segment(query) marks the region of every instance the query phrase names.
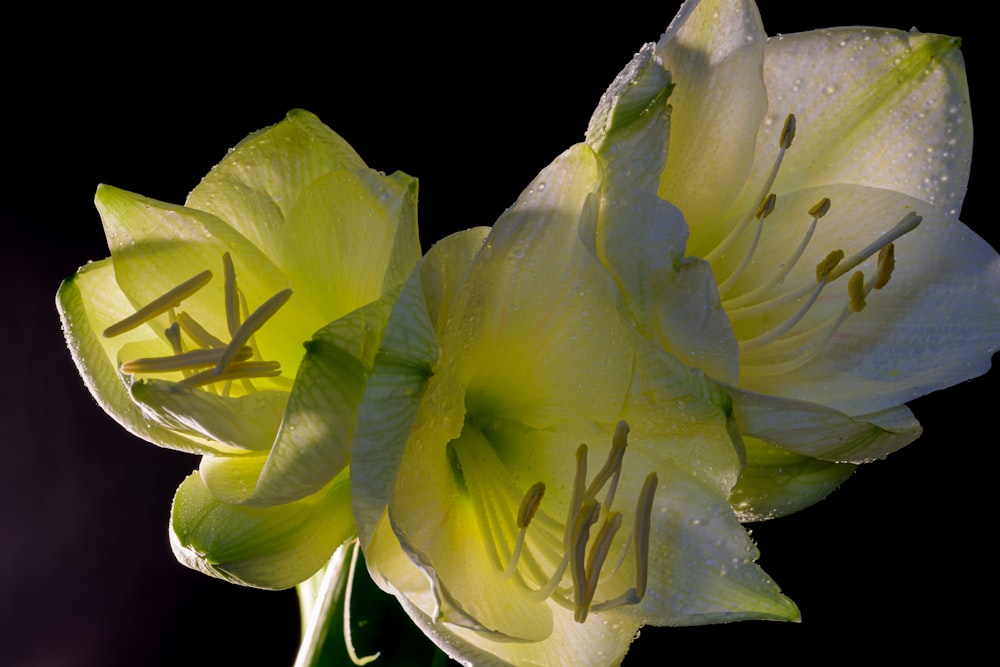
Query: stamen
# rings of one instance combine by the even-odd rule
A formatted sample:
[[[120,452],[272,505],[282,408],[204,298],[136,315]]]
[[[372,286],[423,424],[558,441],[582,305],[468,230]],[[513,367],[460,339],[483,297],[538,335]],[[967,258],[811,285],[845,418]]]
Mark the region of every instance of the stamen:
[[[855,312],[860,312],[865,308],[866,304],[865,298],[867,297],[864,281],[864,275],[862,271],[857,271],[852,276],[848,284],[848,292],[850,300],[850,307]]]
[[[256,331],[272,317],[291,296],[292,290],[286,288],[273,296],[253,312],[240,326],[225,349],[225,353],[221,357],[215,370],[216,374],[222,374],[226,368],[233,360],[238,350],[250,337]]]
[[[725,308],[731,319],[738,319],[744,317],[756,315],[759,310],[767,311],[772,307],[800,297],[801,293],[793,292],[770,300],[764,304],[756,304],[756,306],[745,306],[745,304],[752,303],[782,282],[787,275],[795,266],[809,244],[817,226],[818,220],[826,215],[830,208],[830,201],[827,197],[808,210],[808,214],[813,218],[808,230],[797,248],[775,275],[751,291],[734,298],[725,298]],[[765,306],[762,310],[759,306]]]
[[[636,590],[637,601],[643,598],[646,590],[648,571],[649,542],[651,529],[652,506],[658,484],[658,475],[652,471],[646,478],[637,502],[635,522]]]
[[[213,348],[222,348],[226,347],[226,343],[211,334],[187,313],[183,311],[177,314],[177,321],[180,326],[196,344],[202,347]]]
[[[895,266],[894,253],[894,244],[891,243],[880,250],[877,262],[877,273],[875,281],[873,285],[874,289],[882,289],[889,281]]]
[[[612,446],[605,464],[592,481],[582,502],[595,498],[608,480],[612,477],[612,485],[603,505],[610,507],[613,500],[627,443],[627,436],[630,429],[625,421],[619,421],[616,426],[615,432],[612,438]]]
[[[881,238],[873,242],[857,253],[853,255],[846,261],[830,273],[829,280],[831,282],[853,269],[869,257],[904,235],[915,229],[922,221],[922,217],[911,210],[890,230]]]
[[[787,150],[791,145],[795,135],[796,122],[793,114],[789,114],[786,119],[779,137],[779,145],[782,150]]]
[[[239,302],[237,296],[235,269],[229,252],[223,253],[224,277],[224,294],[227,325],[230,336],[234,336],[240,325],[239,310]]]
[[[575,620],[581,624],[585,621],[590,609],[596,590],[601,570],[609,552],[613,540],[621,525],[622,517],[621,512],[611,512],[597,535],[587,559],[586,568],[586,579],[587,583],[583,598],[582,605],[578,600],[574,615]]]
[[[599,518],[601,506],[596,500],[590,500],[586,507],[581,510],[573,527],[573,543],[569,555],[570,572],[572,577],[575,602],[575,612],[574,617],[577,622],[583,622],[581,615],[585,618],[589,605],[584,605],[588,583],[586,569],[586,548],[590,535],[590,528]]]
[[[175,355],[180,355],[183,351],[182,342],[180,332],[180,327],[178,323],[174,322],[164,330],[164,334],[170,344]]]
[[[175,287],[129,316],[105,329],[102,335],[107,339],[127,332],[162,314],[175,306],[201,289],[212,277],[211,271],[206,270]]]
[[[762,201],[754,217],[758,220],[757,226],[754,238],[739,267],[729,275],[723,283],[719,285],[719,291],[720,295],[724,295],[743,274],[749,265],[758,245],[763,228],[763,220],[773,212],[776,204],[776,195],[771,193]]]
[[[215,382],[246,378],[267,377],[276,377],[281,374],[280,363],[276,361],[248,361],[240,362],[234,361],[228,365],[224,371],[220,373],[214,368],[191,376],[183,380],[179,383],[194,386],[201,386]]]
[[[542,482],[536,482],[528,491],[525,495],[520,506],[516,523],[519,529],[526,529],[537,511],[545,492],[545,484]]]
[[[838,249],[829,253],[826,258],[817,264],[816,269],[816,278],[817,282],[822,283],[828,280],[831,281],[834,279],[830,274],[844,258],[845,254],[843,250]]]
[[[122,364],[121,371],[130,374],[164,373],[187,369],[211,367],[217,364],[224,351],[220,348],[203,348],[164,357],[156,357],[133,359]],[[252,351],[246,346],[237,351],[234,362],[241,362],[250,358]]]
[[[791,145],[795,132],[795,118],[793,114],[788,114],[779,139],[779,151],[771,170],[766,179],[758,197],[756,201],[763,201],[771,190],[781,165],[785,152]],[[748,212],[746,216],[734,227],[732,231],[720,244],[704,255],[704,259],[711,263],[723,255],[742,234],[754,215]]]
[[[543,482],[536,482],[528,491],[522,500],[518,513],[516,523],[519,531],[516,543],[508,565],[502,576],[507,577],[511,576],[516,570],[517,565],[523,546],[527,528],[539,507],[545,491],[545,486]]]

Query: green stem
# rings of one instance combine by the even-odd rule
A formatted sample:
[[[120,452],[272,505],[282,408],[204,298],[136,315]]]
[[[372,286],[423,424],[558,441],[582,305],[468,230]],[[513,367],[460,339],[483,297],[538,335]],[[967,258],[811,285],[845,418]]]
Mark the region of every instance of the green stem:
[[[355,540],[343,545],[335,551],[328,564],[308,580],[297,587],[299,597],[303,634],[294,667],[320,667],[322,649],[331,626],[331,615],[335,614],[341,597],[343,597],[349,575],[349,564],[354,551],[358,547]]]

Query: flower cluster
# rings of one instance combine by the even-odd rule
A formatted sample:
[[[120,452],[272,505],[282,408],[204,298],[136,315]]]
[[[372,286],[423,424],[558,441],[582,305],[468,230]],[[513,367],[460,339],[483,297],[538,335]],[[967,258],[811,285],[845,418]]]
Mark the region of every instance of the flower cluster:
[[[643,625],[690,625],[750,619],[798,620],[798,610],[756,563],[758,552],[740,522],[782,516],[821,500],[861,463],[883,457],[917,438],[921,428],[904,402],[985,372],[1000,341],[1000,257],[958,220],[971,156],[971,114],[957,39],[855,27],[768,38],[752,1],[688,0],[658,43],[644,46],[609,87],[593,115],[584,140],[553,160],[494,225],[452,235],[419,255],[414,179],[371,171],[341,138],[301,110],[238,145],[180,207],[103,186],[96,194],[112,257],[84,267],[59,290],[58,304],[73,358],[97,401],[128,430],[156,444],[202,455],[201,465],[178,489],[170,524],[175,554],[188,566],[247,585],[278,589],[303,583],[356,536],[373,578],[447,654],[470,664],[617,664]]]

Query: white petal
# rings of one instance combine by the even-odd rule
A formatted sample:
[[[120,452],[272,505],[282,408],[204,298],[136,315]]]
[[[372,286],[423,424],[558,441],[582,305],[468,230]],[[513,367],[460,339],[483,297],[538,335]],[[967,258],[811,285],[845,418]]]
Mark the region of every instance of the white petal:
[[[770,108],[757,141],[758,155],[770,155],[786,115],[793,112],[798,120],[795,140],[786,157],[776,185],[778,191],[826,184],[852,183],[898,191],[958,215],[968,180],[972,148],[972,121],[964,66],[957,38],[873,28],[838,28],[770,38],[765,49],[764,70]]]

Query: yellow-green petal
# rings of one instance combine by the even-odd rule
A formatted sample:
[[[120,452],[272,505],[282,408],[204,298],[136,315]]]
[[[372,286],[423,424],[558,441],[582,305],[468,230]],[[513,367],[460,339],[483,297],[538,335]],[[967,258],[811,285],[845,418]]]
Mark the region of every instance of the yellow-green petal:
[[[255,508],[223,503],[210,493],[197,473],[192,474],[180,486],[175,497],[171,517],[171,542],[175,555],[181,563],[210,575],[244,585],[272,589],[289,588],[308,578],[327,562],[335,549],[354,533],[350,510],[349,474],[345,472],[332,481],[318,493],[293,503],[264,508]]]

